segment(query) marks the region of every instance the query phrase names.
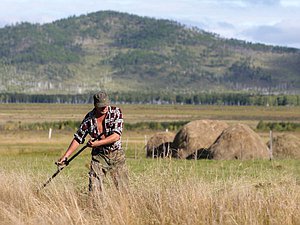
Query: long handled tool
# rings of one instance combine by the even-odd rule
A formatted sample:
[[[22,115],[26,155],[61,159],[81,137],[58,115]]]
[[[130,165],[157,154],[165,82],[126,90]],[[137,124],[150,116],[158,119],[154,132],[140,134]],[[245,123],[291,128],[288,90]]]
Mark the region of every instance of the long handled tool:
[[[84,149],[88,147],[88,145],[83,146],[80,150],[79,150],[69,159],[65,162],[65,164],[66,166],[62,167],[58,167],[57,171],[39,188],[39,191],[49,184],[52,180],[53,179],[64,169],[68,164],[69,166],[69,163],[81,153]]]

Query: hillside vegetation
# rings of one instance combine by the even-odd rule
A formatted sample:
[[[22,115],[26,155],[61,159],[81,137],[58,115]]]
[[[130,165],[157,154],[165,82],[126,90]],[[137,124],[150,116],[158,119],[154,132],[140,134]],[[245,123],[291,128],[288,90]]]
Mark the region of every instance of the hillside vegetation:
[[[102,11],[60,20],[45,25],[22,23],[0,29],[0,93],[62,94],[81,94],[96,90],[103,89],[125,92],[133,91],[146,93],[163,91],[173,93],[195,93],[205,91],[225,92],[232,91],[247,91],[263,93],[298,93],[300,88],[300,49],[249,43],[238,40],[221,38],[217,35],[194,28],[189,28],[174,21],[160,20],[111,11]]]

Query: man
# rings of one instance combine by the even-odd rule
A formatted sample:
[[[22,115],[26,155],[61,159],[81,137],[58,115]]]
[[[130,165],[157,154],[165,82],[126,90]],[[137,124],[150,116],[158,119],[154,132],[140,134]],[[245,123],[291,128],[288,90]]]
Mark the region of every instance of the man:
[[[58,166],[65,166],[68,157],[76,150],[79,145],[84,143],[88,133],[91,138],[87,143],[88,147],[92,148],[91,156],[92,154],[89,176],[89,191],[93,192],[96,191],[103,191],[103,178],[108,174],[110,174],[114,183],[117,188],[127,179],[127,175],[125,161],[125,154],[122,148],[121,142],[121,138],[123,127],[123,117],[121,109],[110,105],[108,96],[105,92],[101,91],[93,95],[94,105],[94,109],[87,114],[81,124],[78,130],[74,135],[74,137],[64,155],[57,162]]]

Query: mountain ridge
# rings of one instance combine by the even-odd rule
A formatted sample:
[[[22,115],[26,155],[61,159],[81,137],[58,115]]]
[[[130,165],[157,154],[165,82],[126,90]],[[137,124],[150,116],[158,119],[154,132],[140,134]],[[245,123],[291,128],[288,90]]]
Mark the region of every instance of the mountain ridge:
[[[198,29],[194,27],[190,28],[175,21],[142,17],[125,13],[110,11],[101,11],[84,15],[71,17],[55,21],[44,25],[25,23],[10,26],[0,29],[0,92],[7,92],[41,94],[80,94],[102,89],[112,90],[122,92],[134,91],[141,92],[153,92],[160,91],[186,93],[213,91],[217,92],[242,91],[260,93],[299,93],[300,87],[300,53],[299,49],[250,43],[234,39],[224,39],[215,34]]]

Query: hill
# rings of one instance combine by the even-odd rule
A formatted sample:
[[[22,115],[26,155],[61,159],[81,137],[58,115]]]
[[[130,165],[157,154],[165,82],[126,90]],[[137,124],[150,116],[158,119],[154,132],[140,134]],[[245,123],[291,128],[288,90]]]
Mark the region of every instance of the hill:
[[[293,93],[299,93],[300,87],[300,49],[255,44],[233,39],[224,39],[215,34],[194,28],[189,28],[174,21],[166,20],[161,20],[111,11],[101,11],[76,17],[75,16],[44,25],[36,24],[22,23],[0,29],[0,92],[5,93],[62,94],[79,94],[101,89],[113,90],[120,92],[136,91],[142,93],[163,91],[167,92],[190,93],[206,91],[224,92],[233,91],[248,91],[262,93],[278,92]]]

